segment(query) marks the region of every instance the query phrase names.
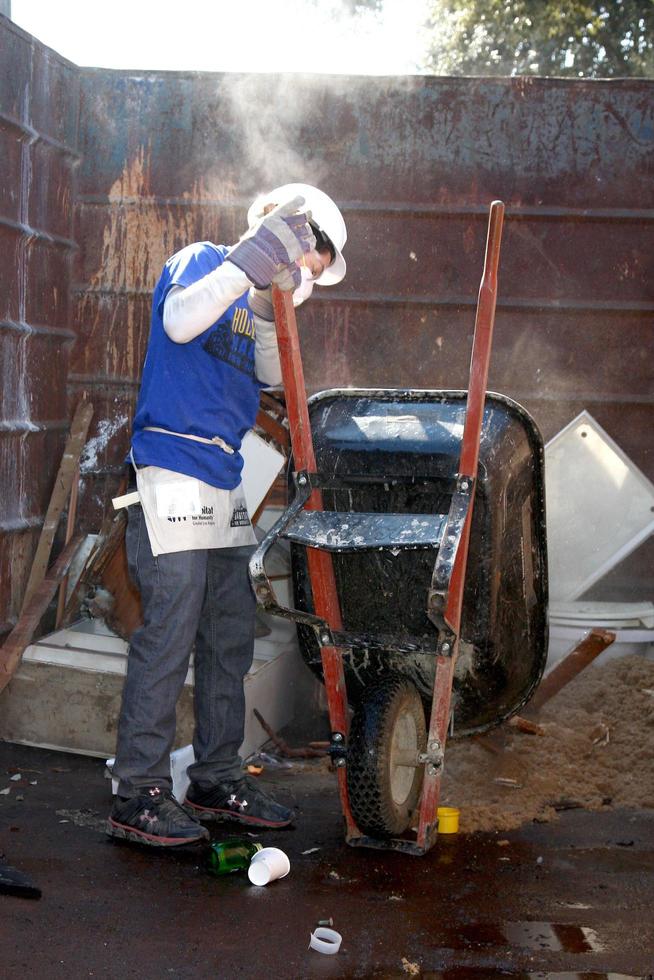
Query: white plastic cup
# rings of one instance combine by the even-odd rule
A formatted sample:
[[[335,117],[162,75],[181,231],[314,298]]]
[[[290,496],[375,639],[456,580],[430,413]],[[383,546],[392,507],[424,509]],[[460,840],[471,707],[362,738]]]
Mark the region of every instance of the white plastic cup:
[[[263,887],[272,881],[286,876],[290,870],[290,861],[287,855],[281,849],[274,847],[266,847],[257,852],[253,857],[248,868],[248,876],[251,883]]]

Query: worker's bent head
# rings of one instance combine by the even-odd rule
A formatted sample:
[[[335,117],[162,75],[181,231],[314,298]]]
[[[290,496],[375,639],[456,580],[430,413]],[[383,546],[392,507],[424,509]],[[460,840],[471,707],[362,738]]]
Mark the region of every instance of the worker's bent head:
[[[308,184],[294,183],[281,186],[258,196],[248,211],[248,224],[251,228],[269,209],[300,196],[305,200],[304,207],[309,215],[309,223],[316,239],[316,248],[298,260],[302,274],[302,284],[294,291],[294,305],[299,305],[310,296],[314,285],[335,285],[343,279],[346,273],[346,264],[341,251],[347,239],[347,229],[340,209],[328,195],[319,189]]]

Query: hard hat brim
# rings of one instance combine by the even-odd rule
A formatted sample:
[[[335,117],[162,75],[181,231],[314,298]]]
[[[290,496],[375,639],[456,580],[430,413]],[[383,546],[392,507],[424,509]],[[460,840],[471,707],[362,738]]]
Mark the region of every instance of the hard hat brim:
[[[334,285],[340,283],[346,275],[346,263],[344,258],[340,251],[333,246],[336,254],[335,259],[328,268],[324,270],[322,274],[315,280],[316,284],[324,286]]]

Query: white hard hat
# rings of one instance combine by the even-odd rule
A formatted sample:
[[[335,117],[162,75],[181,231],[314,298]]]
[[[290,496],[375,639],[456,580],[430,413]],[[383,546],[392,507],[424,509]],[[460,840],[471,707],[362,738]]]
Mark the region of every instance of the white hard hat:
[[[297,196],[304,197],[307,211],[311,212],[311,221],[329,240],[335,250],[335,257],[332,263],[315,281],[318,285],[333,285],[339,283],[346,275],[346,263],[341,253],[347,238],[346,226],[341,212],[335,203],[326,193],[311,185],[299,183],[291,183],[275,188],[269,192],[258,196],[249,209],[247,217],[249,226],[254,225],[263,215],[265,206],[269,204],[281,205]]]

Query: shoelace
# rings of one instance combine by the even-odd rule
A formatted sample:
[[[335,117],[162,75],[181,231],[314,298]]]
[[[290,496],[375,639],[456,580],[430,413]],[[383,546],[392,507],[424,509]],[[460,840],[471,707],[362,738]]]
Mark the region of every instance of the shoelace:
[[[171,791],[158,789],[158,791],[155,795],[152,790],[148,791],[148,795],[152,798],[152,805],[162,807],[168,802],[173,806],[174,810],[179,812],[187,819],[188,815],[181,804],[179,802],[173,795]]]

